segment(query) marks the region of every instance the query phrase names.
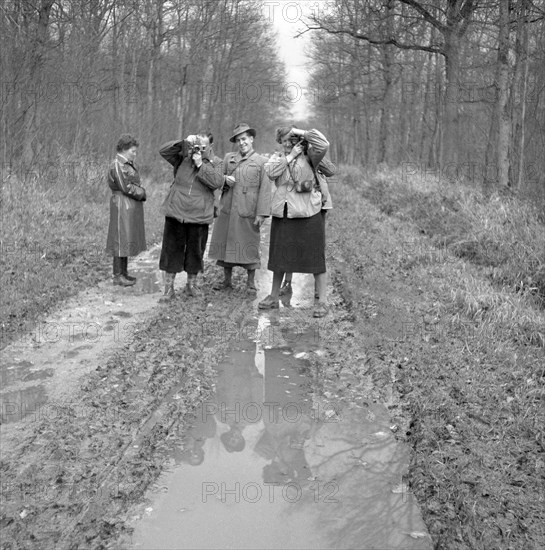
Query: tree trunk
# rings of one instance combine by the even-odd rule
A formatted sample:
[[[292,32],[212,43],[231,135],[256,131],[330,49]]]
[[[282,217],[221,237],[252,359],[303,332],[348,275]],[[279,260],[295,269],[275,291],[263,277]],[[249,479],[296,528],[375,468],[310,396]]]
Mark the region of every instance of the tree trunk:
[[[509,85],[509,63],[508,59],[509,51],[509,0],[500,0],[500,10],[498,56],[498,99],[497,103],[498,133],[498,178],[500,187],[505,187],[509,186],[509,157],[510,133],[511,127],[508,107]]]
[[[519,191],[521,187],[524,171],[524,151],[525,129],[526,103],[529,64],[528,61],[528,55],[529,35],[527,25],[527,8],[528,0],[521,0],[520,2],[517,26],[516,49],[516,67],[511,96],[513,108],[513,127],[512,131],[513,141],[513,182]]]
[[[460,39],[455,29],[449,28],[445,34],[445,67],[446,87],[443,101],[444,111],[444,126],[443,149],[441,155],[443,168],[450,164],[457,164],[458,160],[459,128],[459,106],[458,101],[460,85],[460,59],[459,55],[460,43]]]
[[[39,118],[39,105],[42,82],[42,72],[48,32],[50,13],[54,0],[42,0],[39,7],[37,24],[29,61],[27,72],[26,86],[29,92],[26,96],[32,99],[23,107],[23,115],[22,126],[23,130],[22,159],[23,163],[29,166],[32,164],[35,155],[34,144],[36,137]]]
[[[393,71],[394,53],[391,45],[383,45],[382,52],[384,87],[380,111],[379,134],[378,164],[387,162],[388,142],[387,142],[390,131],[390,122],[392,109],[393,89]],[[386,36],[389,37],[393,35],[392,28],[392,18],[393,0],[388,0],[387,6],[386,23],[385,28]]]

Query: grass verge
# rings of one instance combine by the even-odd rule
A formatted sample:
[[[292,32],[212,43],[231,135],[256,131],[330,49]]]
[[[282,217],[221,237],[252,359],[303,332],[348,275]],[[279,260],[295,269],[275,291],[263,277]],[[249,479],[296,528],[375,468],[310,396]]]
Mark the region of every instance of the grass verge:
[[[538,273],[532,261],[542,249],[545,233],[534,216],[516,231],[522,246],[494,249],[495,272],[489,262],[460,252],[461,247],[453,245],[472,238],[478,251],[487,241],[500,242],[504,233],[511,235],[512,224],[502,231],[499,219],[507,212],[529,212],[528,207],[497,198],[489,206],[469,199],[465,189],[421,190],[415,195],[393,174],[382,174],[368,180],[353,172],[342,174],[334,199],[339,216],[332,215],[332,234],[350,236],[337,242],[344,269],[337,281],[354,317],[354,332],[365,345],[363,372],[371,373],[375,388],[386,388],[389,380],[395,385],[390,406],[401,428],[399,433],[413,448],[413,459],[409,475],[410,488],[417,496],[437,549],[540,549],[545,543],[545,462],[544,352],[545,315],[537,292],[522,292],[514,283],[515,266],[529,278]],[[447,236],[452,246],[441,248]],[[512,284],[496,284],[504,279]]]
[[[424,244],[428,247],[417,251],[421,256],[453,255],[483,267],[482,273],[497,286],[505,286],[518,292],[531,295],[540,305],[545,306],[545,202],[530,203],[519,199],[512,195],[497,193],[487,199],[473,187],[440,179],[427,175],[408,175],[401,170],[393,171],[380,171],[364,179],[356,168],[345,168],[345,177],[359,187],[362,195],[385,214],[413,223],[421,234],[430,237]],[[408,241],[405,245],[407,253],[415,246]]]

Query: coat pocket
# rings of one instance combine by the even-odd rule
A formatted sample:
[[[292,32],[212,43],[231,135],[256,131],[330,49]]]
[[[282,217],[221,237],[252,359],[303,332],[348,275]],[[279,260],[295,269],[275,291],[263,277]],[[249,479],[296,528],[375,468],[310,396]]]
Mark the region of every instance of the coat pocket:
[[[242,178],[241,179],[246,185],[251,186],[255,186],[259,185],[260,168],[258,165],[251,163],[243,164],[239,169],[241,173]]]
[[[254,217],[256,212],[258,195],[259,187],[256,185],[244,185],[246,186],[241,186],[237,201],[238,211],[239,215],[244,218],[249,217]]]

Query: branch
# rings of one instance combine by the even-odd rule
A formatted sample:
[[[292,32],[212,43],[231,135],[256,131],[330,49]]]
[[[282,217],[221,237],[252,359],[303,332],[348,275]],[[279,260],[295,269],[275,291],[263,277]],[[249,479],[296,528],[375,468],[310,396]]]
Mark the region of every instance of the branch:
[[[457,17],[457,22],[464,20],[459,30],[459,35],[462,36],[464,35],[471,21],[471,15],[474,11],[475,7],[472,0],[466,0],[465,4],[461,8],[459,13],[459,17]]]
[[[446,33],[446,26],[442,23],[435,17],[425,8],[420,4],[414,0],[401,0],[399,1],[413,8],[428,22],[442,33]]]
[[[372,38],[363,34],[348,30],[340,29],[331,29],[321,26],[312,26],[306,25],[307,29],[299,33],[297,37],[308,31],[317,30],[322,30],[329,34],[343,34],[348,35],[359,40],[364,40],[374,45],[386,45],[390,44],[395,46],[400,49],[424,51],[438,54],[445,55],[443,48],[432,46],[417,45],[400,43],[394,38],[380,39]]]

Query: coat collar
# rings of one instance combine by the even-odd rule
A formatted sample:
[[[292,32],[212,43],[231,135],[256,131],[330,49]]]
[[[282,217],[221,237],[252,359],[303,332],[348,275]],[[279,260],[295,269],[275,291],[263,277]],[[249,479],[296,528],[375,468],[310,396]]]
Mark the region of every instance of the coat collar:
[[[124,164],[126,164],[134,168],[134,163],[126,158],[125,156],[118,152],[116,155],[116,159],[119,163]]]
[[[247,155],[243,157],[240,153],[239,151],[235,152],[231,158],[238,163],[242,162],[248,159],[255,154],[255,150],[252,149]]]

